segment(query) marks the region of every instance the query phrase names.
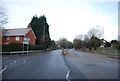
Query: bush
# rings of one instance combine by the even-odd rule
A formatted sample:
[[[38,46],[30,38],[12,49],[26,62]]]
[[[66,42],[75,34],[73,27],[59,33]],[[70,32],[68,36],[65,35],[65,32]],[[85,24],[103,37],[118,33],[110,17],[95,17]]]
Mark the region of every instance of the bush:
[[[113,42],[112,47],[116,49],[120,49],[120,44],[114,43]]]
[[[20,43],[16,43],[12,42],[12,43],[2,45],[2,49],[3,53],[4,51],[8,52],[13,51],[21,51],[22,49],[22,44]]]
[[[46,48],[42,45],[29,45],[29,50],[42,50]]]
[[[21,43],[17,43],[13,42],[11,43],[2,45],[2,51],[5,52],[18,51],[23,51],[23,44]],[[42,45],[28,45],[28,50],[42,50],[46,49],[46,47]],[[24,45],[24,51],[27,51],[27,45]]]

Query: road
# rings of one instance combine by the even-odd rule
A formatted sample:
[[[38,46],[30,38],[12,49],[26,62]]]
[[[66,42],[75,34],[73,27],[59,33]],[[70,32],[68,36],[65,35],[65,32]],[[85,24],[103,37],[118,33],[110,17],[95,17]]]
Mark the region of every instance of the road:
[[[71,79],[118,79],[118,60],[116,59],[109,58],[101,55],[89,53],[78,51],[73,49],[69,49],[71,50],[68,50],[69,54],[68,56],[65,56],[61,54],[61,50],[57,50],[46,52],[45,52],[38,54],[19,55],[9,56],[4,56],[2,57],[3,63],[2,69],[0,72],[1,74],[2,72],[2,78],[5,79],[64,79],[67,81],[68,81]]]

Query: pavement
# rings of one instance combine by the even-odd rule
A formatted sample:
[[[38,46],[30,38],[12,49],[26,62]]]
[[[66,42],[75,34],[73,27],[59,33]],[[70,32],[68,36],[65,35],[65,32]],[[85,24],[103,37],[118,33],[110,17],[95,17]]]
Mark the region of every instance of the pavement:
[[[2,78],[5,79],[66,79],[64,80],[69,81],[72,79],[118,79],[118,60],[116,59],[109,58],[104,56],[90,53],[83,52],[72,49],[68,50],[68,53],[70,53],[66,56],[62,55],[61,51],[63,51],[59,49],[57,50],[51,51],[38,54],[19,55],[9,56],[3,56],[2,59],[2,69],[0,72],[1,75],[2,73]]]

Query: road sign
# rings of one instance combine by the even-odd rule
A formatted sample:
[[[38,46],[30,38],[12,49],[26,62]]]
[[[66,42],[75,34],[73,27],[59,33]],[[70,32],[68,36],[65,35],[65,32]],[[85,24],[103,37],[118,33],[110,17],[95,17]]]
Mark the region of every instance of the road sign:
[[[30,38],[26,38],[25,36],[24,41],[30,41]]]
[[[29,44],[29,42],[27,41],[23,41],[23,44]]]

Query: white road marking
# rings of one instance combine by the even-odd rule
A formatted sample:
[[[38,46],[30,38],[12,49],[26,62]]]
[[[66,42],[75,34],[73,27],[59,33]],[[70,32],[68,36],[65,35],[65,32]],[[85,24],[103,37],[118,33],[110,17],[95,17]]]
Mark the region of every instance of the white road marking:
[[[5,70],[8,68],[6,66],[4,69],[0,71],[0,74]]]
[[[23,62],[25,63],[27,61],[24,60]]]
[[[66,76],[66,79],[69,81],[70,81],[69,78],[70,70],[69,68]]]
[[[25,60],[22,62],[19,61],[18,63],[14,64],[13,63],[10,67],[16,66],[16,65],[20,64],[25,63]]]
[[[4,58],[2,59],[6,59],[8,58]]]
[[[68,69],[68,67],[67,67],[63,65],[62,65],[64,68]]]
[[[21,61],[16,61],[19,62]]]
[[[106,61],[105,62],[109,64],[110,64],[110,62]]]
[[[8,64],[10,65],[14,64],[12,63]]]

